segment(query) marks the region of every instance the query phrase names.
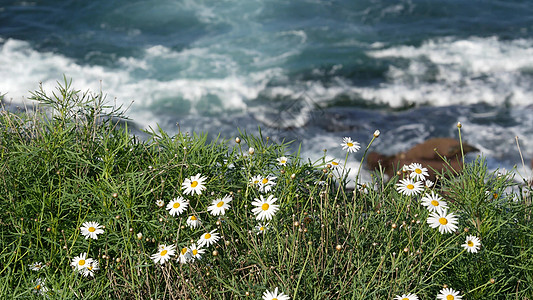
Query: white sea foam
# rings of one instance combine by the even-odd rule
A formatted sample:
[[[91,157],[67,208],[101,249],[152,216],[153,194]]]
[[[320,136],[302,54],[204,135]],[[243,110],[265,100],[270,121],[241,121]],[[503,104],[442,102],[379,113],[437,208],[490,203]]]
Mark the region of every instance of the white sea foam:
[[[256,98],[271,79],[277,76],[282,70],[274,68],[245,74],[238,73],[238,68],[227,56],[211,53],[206,49],[187,49],[180,52],[174,51],[162,46],[155,46],[147,49],[144,56],[140,58],[120,58],[121,68],[108,68],[100,66],[82,65],[65,56],[49,52],[39,52],[32,49],[28,42],[11,39],[7,39],[0,47],[0,82],[0,93],[7,93],[6,98],[18,102],[29,96],[29,92],[37,89],[41,81],[45,90],[52,92],[64,75],[68,78],[73,78],[73,87],[82,91],[89,90],[95,92],[102,90],[109,100],[116,99],[117,103],[129,105],[130,101],[136,101],[128,115],[144,127],[155,126],[159,119],[150,110],[150,106],[161,99],[171,99],[180,98],[193,104],[190,113],[195,113],[195,104],[208,95],[219,98],[222,110],[237,111],[246,111],[245,101]],[[171,63],[184,68],[171,78],[157,78],[161,69]],[[213,76],[205,78],[199,75],[203,69],[208,69]],[[185,73],[194,75],[186,78]]]
[[[377,88],[364,88],[359,91],[363,98],[385,103],[394,106],[400,106],[406,103],[427,103],[432,105],[441,106],[455,104],[471,104],[483,102],[494,105],[509,103],[515,105],[529,105],[533,96],[533,89],[531,85],[531,71],[533,67],[533,40],[522,39],[506,41],[493,37],[484,38],[474,37],[467,39],[455,39],[450,37],[425,42],[420,47],[406,46],[400,46],[367,52],[370,57],[381,59],[401,59],[407,62],[408,67],[401,68],[390,66],[388,73],[388,81]]]
[[[509,41],[500,40],[494,37],[484,38],[474,37],[464,40],[460,40],[449,37],[436,40],[430,40],[418,47],[410,46],[401,46],[369,51],[368,55],[374,59],[402,60],[402,64],[392,64],[387,71],[385,82],[377,86],[355,86],[343,77],[334,77],[332,82],[327,84],[317,81],[295,82],[281,89],[273,89],[270,93],[283,95],[304,93],[318,103],[326,103],[341,95],[350,95],[372,103],[384,104],[393,107],[400,107],[413,104],[438,106],[461,105],[484,103],[495,105],[509,104],[519,106],[532,104],[533,90],[531,83],[533,76],[533,40],[522,39]]]
[[[289,99],[306,102],[299,112],[293,111],[284,119],[284,127],[301,127],[307,123],[313,106],[325,104],[342,95],[354,96],[370,102],[387,104],[396,107],[411,103],[441,106],[484,102],[495,105],[506,103],[513,105],[529,105],[533,96],[533,87],[530,83],[533,76],[533,40],[526,39],[503,41],[496,38],[477,38],[462,39],[446,38],[428,41],[417,47],[401,46],[371,50],[367,54],[374,59],[403,60],[401,64],[392,63],[387,73],[387,82],[377,86],[357,86],[341,76],[334,77],[326,84],[317,80],[289,81],[282,62],[304,50],[307,36],[303,30],[275,33],[286,40],[284,50],[277,50],[271,53],[257,48],[245,49],[238,45],[231,46],[232,40],[216,44],[204,39],[180,51],[157,45],[146,49],[143,55],[136,57],[123,57],[118,59],[118,67],[114,68],[80,64],[72,59],[56,53],[35,51],[27,42],[11,39],[0,41],[0,93],[7,93],[7,99],[21,100],[38,87],[39,82],[43,83],[45,90],[52,91],[64,75],[74,80],[73,86],[79,90],[103,91],[108,100],[117,99],[118,104],[136,101],[128,115],[144,126],[154,126],[161,118],[152,111],[166,99],[178,99],[190,103],[191,109],[187,113],[197,113],[197,103],[212,96],[220,101],[217,105],[208,104],[214,114],[226,111],[239,112],[249,111],[264,123],[269,124],[276,121],[268,111],[250,107],[251,103],[259,97]],[[327,76],[332,76],[344,66],[337,64]],[[384,46],[376,43],[373,48],[379,48]],[[271,85],[272,81],[284,83]]]

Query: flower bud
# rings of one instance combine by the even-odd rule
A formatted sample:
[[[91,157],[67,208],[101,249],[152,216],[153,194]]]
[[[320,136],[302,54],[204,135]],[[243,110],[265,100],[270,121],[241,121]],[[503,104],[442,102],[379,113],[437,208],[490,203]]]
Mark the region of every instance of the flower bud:
[[[380,133],[380,131],[379,130],[375,130],[374,134],[372,135],[376,138],[379,137]]]

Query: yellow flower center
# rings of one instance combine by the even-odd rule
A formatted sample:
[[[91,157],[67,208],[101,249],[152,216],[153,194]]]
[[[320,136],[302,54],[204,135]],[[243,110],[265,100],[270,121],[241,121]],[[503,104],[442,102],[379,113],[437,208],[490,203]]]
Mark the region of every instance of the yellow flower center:
[[[193,255],[197,255],[198,254],[198,250],[196,249],[195,248],[192,252]]]
[[[349,142],[347,144],[348,147],[353,147],[354,144]]]
[[[188,249],[186,248],[182,248],[181,252],[183,256],[184,255],[185,255]]]
[[[191,187],[194,188],[198,185],[198,181],[194,181],[191,183]]]
[[[262,178],[262,183],[264,184],[268,183],[268,178],[264,178],[263,180]]]
[[[443,225],[445,225],[449,222],[448,221],[446,218],[442,217],[443,218],[439,218],[439,223]]]
[[[261,207],[261,208],[263,211],[267,211],[269,208],[269,204],[268,203],[264,203]]]
[[[408,184],[406,187],[406,188],[411,190],[414,189],[414,185],[412,184]]]
[[[259,180],[254,180],[253,184],[258,184],[259,182]]]
[[[224,204],[223,200],[222,202],[221,200],[217,205],[217,207],[222,207]]]
[[[92,271],[93,267],[92,265],[87,268],[89,271]]]
[[[85,265],[85,260],[81,259],[82,260],[79,260],[78,264],[81,266]]]
[[[93,227],[89,227],[88,230],[90,232],[94,232],[96,229]]]
[[[161,250],[160,256],[165,256],[166,255],[168,251],[167,250],[163,250],[162,252]]]
[[[439,202],[436,200],[432,200],[431,203],[432,205],[437,207],[438,205],[439,207]]]
[[[191,220],[194,221],[198,220],[197,219],[195,216],[191,216]]]
[[[173,208],[177,208],[176,209],[180,207],[180,203],[178,202],[177,202],[173,204]]]
[[[447,295],[446,298],[448,300],[454,300],[455,299],[453,295]]]
[[[41,289],[41,285],[40,284],[36,286],[35,289],[36,290],[40,290]]]
[[[409,300],[409,298],[404,298],[401,300]]]
[[[338,166],[340,164],[334,161],[332,161],[331,164],[335,166]]]
[[[497,198],[498,196],[497,192],[496,194],[495,192],[493,195],[493,198]]]
[[[285,164],[285,163],[288,161],[283,159],[282,158],[281,163]]]
[[[259,230],[264,231],[265,229],[265,227],[263,225],[262,228],[261,226]]]
[[[211,238],[211,234],[210,233],[206,233],[204,237],[204,239],[210,239]]]
[[[469,247],[473,247],[474,245],[474,243],[470,240],[468,240],[467,244]]]
[[[416,170],[415,168],[415,173],[420,174],[422,173],[422,170],[418,168]]]

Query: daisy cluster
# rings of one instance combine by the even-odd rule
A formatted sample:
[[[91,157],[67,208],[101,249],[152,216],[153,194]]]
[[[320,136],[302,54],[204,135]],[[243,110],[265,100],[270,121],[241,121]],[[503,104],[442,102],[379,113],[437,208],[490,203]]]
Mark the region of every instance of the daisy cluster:
[[[207,248],[217,243],[221,237],[215,228],[214,230],[202,233],[196,242],[178,248],[177,245],[160,244],[156,252],[150,256],[154,263],[162,265],[177,255],[176,261],[181,264],[191,263],[196,260],[200,260],[205,253]],[[206,189],[206,182],[208,178],[199,173],[184,180],[181,186],[183,196],[179,196],[169,201],[166,205],[166,209],[171,216],[177,217],[187,212],[190,206],[190,202],[184,196],[199,196],[203,194]],[[223,197],[214,199],[206,209],[212,216],[220,216],[225,215],[226,211],[231,208],[232,195],[226,195]],[[189,228],[196,229],[202,227],[202,221],[197,212],[193,212],[187,216],[187,218],[185,222]],[[165,206],[164,200],[158,198],[155,205],[161,208]]]
[[[47,286],[45,284],[46,279],[44,279],[40,277],[39,277],[34,281],[33,288],[33,292],[37,294],[38,295],[47,296],[49,290]],[[42,262],[34,262],[28,266],[31,271],[39,272],[40,271],[47,267],[47,265]]]
[[[196,241],[191,241],[188,245],[168,244],[161,243],[156,250],[150,257],[154,264],[163,265],[173,258],[180,264],[186,264],[202,259],[208,248],[212,247],[217,244],[222,237],[218,229],[206,230],[203,221],[200,217],[201,214],[207,214],[217,218],[217,225],[221,224],[219,218],[225,216],[232,207],[233,195],[228,194],[212,199],[209,204],[205,204],[205,211],[197,211],[192,209],[189,197],[207,197],[206,192],[208,184],[208,177],[199,173],[183,180],[181,184],[181,194],[166,203],[163,199],[156,200],[155,204],[158,208],[165,209],[170,216],[178,218],[183,215],[187,215],[184,223],[193,230],[203,231],[198,237]],[[248,180],[251,187],[257,189],[258,194],[251,203],[251,212],[258,222],[254,229],[257,234],[264,234],[270,226],[269,222],[279,210],[278,198],[271,194],[276,186],[276,176],[269,175],[265,176],[257,175]],[[74,271],[86,277],[93,277],[100,269],[98,260],[89,256],[88,252],[83,252],[73,258],[70,264]],[[88,240],[97,240],[105,232],[106,227],[94,221],[83,222],[79,228],[81,236]],[[276,288],[274,291],[265,291],[262,299],[291,299]],[[44,295],[49,291],[43,279],[38,279],[35,283],[34,292]],[[39,271],[47,266],[41,262],[36,262],[27,266],[33,271]],[[286,166],[289,159],[283,155],[275,160],[278,165]],[[142,239],[143,235],[139,231],[137,238]],[[250,155],[255,151],[251,147]]]
[[[426,189],[426,191],[420,200],[422,206],[426,207],[430,215],[427,217],[427,224],[432,228],[437,228],[441,234],[457,232],[458,226],[458,215],[448,212],[448,204],[438,193],[429,189],[434,185],[430,180],[426,179],[429,175],[427,168],[418,163],[413,163],[403,167],[403,171],[408,174],[408,178],[400,180],[396,185],[398,193],[408,196],[416,196],[420,194]],[[477,253],[481,245],[480,239],[472,235],[468,235],[465,242],[462,246],[468,253]],[[458,292],[448,288],[443,288],[437,296],[437,299],[445,299],[449,300],[456,299],[462,299]],[[418,300],[418,295],[410,293],[396,296],[394,300]]]
[[[174,217],[178,217],[182,215],[187,215],[186,224],[192,230],[201,229],[203,232],[196,241],[184,246],[179,247],[175,244],[160,244],[156,252],[150,256],[155,264],[162,265],[174,258],[178,263],[183,264],[191,263],[202,258],[208,248],[217,244],[223,236],[215,229],[209,231],[205,230],[207,217],[199,218],[203,214],[217,218],[217,225],[219,225],[222,219],[232,208],[233,195],[229,194],[210,200],[209,204],[205,204],[205,211],[196,211],[191,209],[190,201],[187,197],[199,196],[210,197],[206,192],[208,178],[200,173],[184,180],[181,187],[183,196],[178,196],[166,203],[161,199],[156,200],[156,206],[160,208],[165,207],[169,214]],[[248,182],[250,187],[256,190],[258,194],[251,202],[251,212],[258,222],[254,229],[257,235],[264,234],[270,227],[269,221],[273,219],[280,208],[277,197],[272,194],[276,186],[277,177],[272,175],[263,176],[258,174],[251,177]],[[277,288],[273,291],[266,291],[262,299],[290,299],[290,297],[278,292]],[[279,166],[287,166],[289,159],[282,155],[275,160]],[[251,156],[255,153],[255,149],[250,148],[248,152]]]
[[[71,261],[71,265],[77,273],[81,274],[85,277],[94,277],[95,272],[99,271],[99,262],[92,258],[87,257],[87,253],[86,252],[74,257]],[[96,222],[91,221],[87,222],[84,222],[80,228],[79,228],[82,235],[87,239],[92,239],[97,240],[99,235],[104,233],[103,226]],[[47,296],[50,291],[45,284],[45,279],[37,278],[34,285],[34,292],[40,295]],[[30,270],[37,272],[41,271],[48,266],[41,261],[32,263],[28,266]]]
[[[195,243],[192,243],[188,246],[181,247],[176,254],[176,245],[160,245],[156,254],[151,255],[151,259],[156,263],[163,264],[177,254],[177,261],[182,264],[188,263],[200,259],[208,247],[216,244],[220,240],[221,236],[215,229],[208,232],[204,232]],[[250,204],[255,207],[251,210],[258,221],[268,221],[272,219],[275,214],[279,209],[279,205],[275,204],[278,199],[272,195],[264,196],[259,194],[259,198],[255,198]],[[182,183],[183,194],[188,195],[202,195],[206,188],[206,183],[207,177],[198,174],[187,179]],[[227,195],[214,199],[206,209],[209,214],[216,217],[224,216],[231,207],[231,202],[233,199],[231,195]],[[176,217],[186,212],[189,207],[189,201],[182,196],[178,196],[172,200],[166,205],[166,209],[170,215]],[[270,176],[263,177],[258,175],[253,177],[250,181],[251,185],[258,188],[259,192],[270,192],[276,184],[275,179],[278,177]],[[187,217],[186,222],[187,226],[193,229],[201,227],[202,223],[198,213],[193,213]],[[255,227],[257,234],[263,234],[269,227],[269,223],[258,223]],[[283,166],[289,160],[285,157],[281,157],[276,160]],[[164,200],[157,200],[156,204],[159,208],[164,206]]]
[[[448,212],[448,205],[439,194],[433,191],[425,193],[421,200],[421,204],[426,207],[430,214],[427,220],[427,222],[431,228],[438,228],[439,232],[442,234],[455,232],[458,228],[458,216]],[[429,175],[427,168],[418,163],[413,163],[402,168],[409,174],[409,178],[400,180],[400,182],[396,184],[397,188],[397,191],[404,195],[411,196],[415,196],[424,191],[424,182],[427,189],[433,186],[432,182],[426,179]],[[476,253],[479,249],[481,245],[480,238],[470,235],[462,246],[467,251],[470,253]]]

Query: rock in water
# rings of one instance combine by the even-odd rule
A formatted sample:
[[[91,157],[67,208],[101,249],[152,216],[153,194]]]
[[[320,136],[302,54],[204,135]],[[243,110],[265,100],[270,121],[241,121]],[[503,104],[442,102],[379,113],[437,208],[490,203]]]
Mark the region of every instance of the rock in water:
[[[390,178],[394,173],[404,165],[408,165],[412,163],[419,163],[428,169],[430,175],[429,179],[435,180],[435,172],[432,170],[441,171],[449,166],[442,158],[446,158],[450,166],[457,171],[462,168],[461,151],[460,144],[458,140],[451,138],[433,138],[419,144],[406,151],[390,156],[383,155],[372,151],[367,157],[367,167],[371,170],[379,169],[379,163]],[[463,142],[463,152],[466,153],[478,151],[478,149]]]

